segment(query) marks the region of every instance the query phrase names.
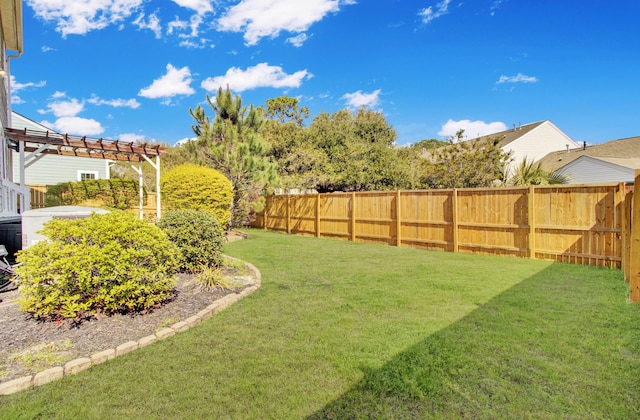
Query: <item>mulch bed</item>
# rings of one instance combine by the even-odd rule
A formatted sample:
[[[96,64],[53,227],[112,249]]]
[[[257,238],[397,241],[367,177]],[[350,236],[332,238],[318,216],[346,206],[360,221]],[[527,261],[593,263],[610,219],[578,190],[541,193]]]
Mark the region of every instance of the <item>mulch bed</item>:
[[[0,294],[0,370],[0,383],[38,372],[80,357],[88,357],[97,352],[116,347],[128,341],[135,341],[192,316],[204,309],[214,301],[228,294],[240,292],[242,289],[205,288],[195,283],[192,275],[180,274],[176,288],[175,298],[148,313],[128,315],[99,316],[88,319],[79,324],[71,321],[45,322],[35,320],[29,314],[20,311],[15,301],[19,296],[18,290]]]

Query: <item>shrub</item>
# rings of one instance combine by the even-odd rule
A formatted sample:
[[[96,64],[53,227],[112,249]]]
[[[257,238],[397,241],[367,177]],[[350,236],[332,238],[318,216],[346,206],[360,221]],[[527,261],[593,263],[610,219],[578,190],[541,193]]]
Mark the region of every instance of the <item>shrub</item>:
[[[171,241],[176,244],[182,253],[181,270],[195,272],[204,267],[219,267],[222,263],[222,247],[224,239],[224,232],[217,218],[213,215],[204,211],[190,210],[176,210],[166,212],[157,225],[164,230]]]
[[[223,174],[216,170],[193,164],[178,165],[162,176],[161,183],[163,202],[166,208],[170,210],[178,210],[189,209],[206,211],[215,215],[222,226],[227,226],[231,216],[231,205],[233,197],[233,188],[231,183]]]
[[[212,288],[217,287],[223,289],[234,289],[242,286],[242,284],[229,276],[226,276],[221,268],[213,268],[205,267],[199,272],[195,278],[195,282],[207,288]]]
[[[40,242],[18,253],[18,261],[24,264],[15,269],[20,278],[20,309],[29,312],[37,319],[78,318],[97,313],[124,313],[147,310],[165,301],[172,296],[176,280],[175,273],[179,265],[179,251],[161,229],[137,219],[132,215],[121,211],[107,214],[94,214],[87,218],[72,220],[54,219],[46,223],[42,232],[49,240]]]
[[[115,179],[89,180],[77,182],[66,182],[51,186],[47,188],[45,203],[47,207],[63,205],[80,205],[88,201],[97,202],[101,205],[111,208],[124,210],[133,207],[137,207],[139,200],[139,196],[138,183],[134,181],[114,178]]]

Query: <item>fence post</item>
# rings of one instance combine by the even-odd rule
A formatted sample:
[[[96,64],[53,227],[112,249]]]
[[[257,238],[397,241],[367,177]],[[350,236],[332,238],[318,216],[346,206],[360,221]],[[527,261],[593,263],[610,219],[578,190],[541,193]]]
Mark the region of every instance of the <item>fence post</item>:
[[[627,223],[626,208],[626,195],[625,182],[620,182],[618,188],[618,192],[616,200],[616,208],[614,213],[617,217],[617,225],[620,230],[619,245],[617,249],[620,254],[621,260],[621,265],[620,267],[627,283],[628,283],[628,277],[626,273],[628,273],[626,247],[627,235],[627,231],[626,227]]]
[[[629,281],[630,279],[630,300],[633,302],[640,302],[640,194],[636,189],[640,180],[640,170],[636,170],[635,177],[631,219],[631,235],[630,240],[631,250],[629,258],[630,271]]]
[[[536,249],[535,232],[536,227],[535,220],[535,186],[531,185],[528,191],[528,199],[527,203],[528,205],[528,213],[529,235],[529,250],[531,259],[535,259],[535,253],[536,255],[535,247]]]
[[[458,213],[457,196],[458,191],[455,187],[452,191],[452,223],[453,233],[452,231],[453,236],[452,240],[453,242],[453,252],[459,252],[458,245]]]
[[[265,203],[263,211],[263,229],[265,230],[269,229],[267,228],[268,222],[268,212],[269,206],[271,199],[272,196],[266,196],[265,201]]]
[[[291,214],[290,207],[290,195],[288,194],[285,196],[287,197],[286,202],[286,231],[289,235],[291,233],[290,226],[290,212]]]
[[[396,246],[400,247],[402,242],[401,235],[401,202],[400,204],[401,197],[401,193],[399,189],[396,194]]]
[[[315,221],[316,229],[316,237],[320,237],[321,236],[320,227],[320,209],[321,211],[320,202],[320,195],[319,192],[316,196],[316,216]]]
[[[351,198],[351,218],[350,222],[351,228],[351,241],[354,242],[356,241],[356,230],[355,205],[355,201],[356,193],[352,191]]]

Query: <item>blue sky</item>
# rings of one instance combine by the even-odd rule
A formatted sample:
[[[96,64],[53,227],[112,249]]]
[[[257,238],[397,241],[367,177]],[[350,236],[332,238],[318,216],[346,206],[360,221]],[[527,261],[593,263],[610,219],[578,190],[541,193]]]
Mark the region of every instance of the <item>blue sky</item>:
[[[101,138],[166,142],[170,144],[193,135],[188,109],[203,103],[206,95],[228,84],[247,104],[263,105],[267,99],[283,95],[296,97],[315,114],[365,106],[382,112],[397,132],[399,145],[430,138],[446,138],[464,127],[469,138],[548,118],[575,141],[594,143],[640,135],[640,2],[636,0],[584,1],[541,0],[535,1],[507,0],[432,1],[424,0],[27,0],[23,1],[24,54],[12,60],[10,68],[14,110],[59,132]]]

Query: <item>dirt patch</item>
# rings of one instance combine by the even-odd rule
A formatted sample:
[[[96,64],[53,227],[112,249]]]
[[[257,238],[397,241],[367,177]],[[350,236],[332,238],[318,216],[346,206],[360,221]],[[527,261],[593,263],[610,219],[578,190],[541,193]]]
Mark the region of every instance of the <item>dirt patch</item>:
[[[204,288],[196,283],[192,275],[180,274],[173,299],[148,313],[131,315],[96,316],[79,324],[70,321],[54,322],[38,322],[25,313],[20,311],[15,301],[19,296],[18,290],[0,294],[0,374],[0,382],[4,382],[23,376],[33,374],[53,366],[57,366],[79,357],[89,357],[94,353],[116,347],[128,341],[135,341],[188,318],[196,314],[218,299],[228,294],[241,292],[245,287],[249,287],[256,280],[252,271],[236,267],[229,270],[224,274],[239,286],[234,289]]]

